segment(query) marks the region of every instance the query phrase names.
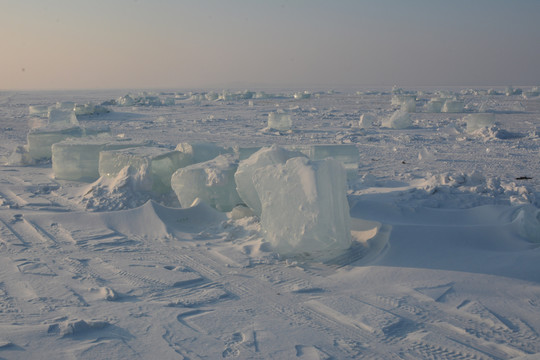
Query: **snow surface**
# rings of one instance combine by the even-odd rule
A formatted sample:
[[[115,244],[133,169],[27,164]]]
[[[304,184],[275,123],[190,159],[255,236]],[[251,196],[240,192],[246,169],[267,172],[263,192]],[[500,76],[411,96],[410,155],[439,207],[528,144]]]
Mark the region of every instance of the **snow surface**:
[[[122,91],[49,92],[0,92],[0,161],[7,164],[0,167],[0,359],[219,359],[536,359],[540,357],[540,100],[533,89],[388,89],[313,90],[256,89],[249,91],[194,90],[128,94]],[[243,206],[236,206],[230,213],[220,212],[200,200],[182,209],[174,193],[156,194],[146,190],[144,173],[128,166],[115,177],[101,178],[92,183],[55,179],[46,144],[50,137],[65,138],[56,131],[37,141],[37,155],[28,156],[27,135],[37,124],[44,125],[45,108],[73,108],[74,104],[91,104],[109,109],[77,117],[82,129],[110,129],[113,136],[173,149],[180,143],[215,145],[250,152],[269,145],[354,144],[359,148],[358,180],[350,185],[347,195],[350,211],[352,245],[348,251],[323,263],[280,255],[264,239],[260,219]],[[391,97],[396,93],[416,96],[416,113],[407,113],[406,126],[382,126],[396,110]],[[268,113],[284,108],[294,119],[294,131],[283,132],[267,130]],[[496,124],[468,132],[467,115],[479,113],[496,114]],[[453,99],[455,107],[439,113],[429,103],[431,99]],[[361,114],[373,114],[368,123],[358,127]],[[90,131],[75,131],[77,137]]]

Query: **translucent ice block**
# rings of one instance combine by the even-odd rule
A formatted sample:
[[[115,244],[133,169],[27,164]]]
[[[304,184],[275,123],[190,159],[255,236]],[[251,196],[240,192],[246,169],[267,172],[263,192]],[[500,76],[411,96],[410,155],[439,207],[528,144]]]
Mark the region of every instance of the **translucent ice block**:
[[[463,119],[466,121],[467,128],[467,132],[472,132],[479,129],[491,126],[495,124],[495,114],[491,113],[474,113],[466,115]]]
[[[66,128],[58,127],[47,127],[32,129],[27,135],[28,150],[31,158],[35,160],[50,159],[52,154],[51,146],[56,143],[71,137],[79,138],[84,135],[84,130],[78,126],[75,126]]]
[[[262,204],[261,225],[265,237],[276,251],[287,256],[305,256],[322,260],[336,256],[347,250],[351,245],[350,222],[349,208],[346,196],[346,183],[345,172],[342,166],[338,161],[331,159],[313,161],[300,157],[296,157],[288,160],[285,164],[275,164],[256,170],[253,176],[254,184]]]
[[[231,155],[220,155],[214,159],[201,163],[194,164],[177,170],[172,176],[171,181],[171,185],[182,207],[188,207],[193,203],[196,198],[199,198],[217,210],[225,212],[231,211],[234,207],[242,202],[237,192],[234,177],[238,164],[236,158]]]
[[[268,114],[268,129],[274,129],[280,131],[288,131],[292,129],[293,122],[290,114],[282,112],[273,112]]]
[[[287,150],[276,145],[263,148],[251,155],[248,159],[241,161],[235,174],[236,188],[240,197],[248,207],[252,209],[253,213],[257,215],[261,214],[262,208],[261,203],[253,182],[253,175],[255,171],[266,166],[276,164],[284,164],[289,159],[295,157],[305,157],[305,155],[300,152]]]
[[[191,164],[191,156],[178,151],[164,148],[143,146],[118,150],[111,150],[101,151],[99,155],[99,176],[115,177],[125,166],[130,166],[137,169],[141,172],[147,172],[152,183],[152,191],[158,194],[169,192],[171,189],[171,176],[178,169]]]
[[[55,126],[74,126],[79,125],[77,118],[73,110],[51,109],[48,113],[48,124]]]
[[[52,168],[56,179],[70,180],[75,181],[93,181],[99,178],[99,152],[107,150],[114,150],[142,146],[148,143],[117,139],[109,137],[84,137],[76,139],[67,139],[52,145]]]
[[[441,112],[448,113],[456,113],[463,112],[464,110],[464,104],[462,101],[452,100],[446,100],[441,110]]]

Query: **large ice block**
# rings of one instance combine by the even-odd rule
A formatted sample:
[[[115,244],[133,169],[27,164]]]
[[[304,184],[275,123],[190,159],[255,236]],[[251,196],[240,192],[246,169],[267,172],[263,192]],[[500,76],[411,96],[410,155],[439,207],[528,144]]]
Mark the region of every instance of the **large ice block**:
[[[383,120],[381,125],[384,127],[396,129],[404,129],[412,127],[412,121],[410,117],[409,113],[402,110],[398,110],[393,113],[390,117]]]
[[[329,157],[341,162],[346,171],[348,181],[355,181],[358,176],[358,167],[360,159],[359,151],[357,146],[353,144],[313,144],[311,145],[297,145],[287,146],[287,149],[299,151],[307,156],[312,160],[322,160]]]
[[[148,142],[140,142],[112,138],[113,137],[86,137],[74,139],[67,139],[52,145],[52,167],[55,178],[57,179],[77,181],[93,181],[99,178],[99,154],[101,151],[121,149],[148,145]]]
[[[491,113],[474,113],[467,115],[463,118],[466,122],[467,129],[466,127],[467,132],[471,132],[487,127],[491,126],[495,124],[495,114]]]
[[[401,109],[406,112],[416,112],[416,95],[396,94],[392,96],[391,104],[394,105],[400,106]]]
[[[84,135],[84,130],[78,126],[64,128],[51,126],[51,127],[36,128],[31,130],[27,135],[28,151],[31,158],[35,160],[50,159],[52,155],[51,145],[71,137],[79,138]]]
[[[333,159],[313,161],[300,157],[290,159],[284,164],[275,164],[256,170],[253,176],[253,182],[262,204],[261,225],[265,238],[278,253],[287,256],[304,256],[321,260],[329,259],[342,253],[350,247],[351,241],[349,208],[346,196],[346,183],[345,172],[341,164]]]
[[[129,148],[117,150],[108,150],[99,152],[99,166],[98,168],[100,176],[115,177],[125,166],[130,166],[141,171],[147,171],[152,184],[152,191],[158,194],[168,193],[171,189],[171,176],[178,169],[191,164],[191,156],[182,152],[165,148],[143,146],[141,147]]]
[[[293,123],[291,115],[287,113],[283,112],[272,112],[268,114],[268,120],[267,127],[270,129],[274,129],[280,131],[287,131],[292,130]]]
[[[441,110],[441,112],[448,113],[459,113],[464,111],[464,103],[461,101],[455,100],[451,100],[447,99],[444,104]]]
[[[307,156],[300,152],[287,150],[276,145],[271,145],[273,146],[263,148],[256,152],[247,159],[240,162],[235,175],[236,189],[240,197],[247,206],[252,209],[253,213],[260,216],[262,209],[261,203],[253,182],[253,175],[255,171],[266,166],[276,164],[284,164],[289,159],[295,157],[303,157]]]
[[[227,212],[232,210],[235,206],[242,203],[242,202],[236,190],[234,175],[238,166],[237,159],[231,155],[221,155],[211,160],[201,163],[194,164],[177,170],[172,176],[171,181],[171,185],[182,207],[189,207],[197,197],[219,211]]]
[[[445,101],[443,99],[437,98],[433,98],[428,102],[426,103],[425,107],[427,112],[434,113],[440,113],[442,109],[443,105]]]
[[[77,118],[73,110],[55,109],[51,109],[48,113],[48,124],[55,126],[75,126],[79,125]]]
[[[29,108],[29,113],[31,116],[46,117],[48,116],[48,112],[49,112],[48,106],[44,105],[30,105]]]
[[[192,159],[192,164],[204,162],[213,159],[218,156],[223,154],[232,153],[232,149],[226,149],[213,143],[189,143],[185,142],[177,145],[176,150],[186,154],[190,155]]]

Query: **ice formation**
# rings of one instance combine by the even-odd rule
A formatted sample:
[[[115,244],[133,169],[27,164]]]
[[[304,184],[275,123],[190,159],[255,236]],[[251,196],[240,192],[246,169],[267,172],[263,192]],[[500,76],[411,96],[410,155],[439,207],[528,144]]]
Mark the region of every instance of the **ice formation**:
[[[13,151],[7,158],[6,165],[11,166],[21,166],[32,165],[34,162],[30,155],[28,151],[28,147],[23,145],[18,145]]]
[[[296,157],[288,160],[285,164],[276,164],[261,168],[255,171],[253,175],[253,182],[262,204],[261,225],[266,239],[276,251],[285,256],[304,256],[321,260],[329,259],[347,250],[351,245],[350,222],[349,208],[346,196],[346,183],[345,172],[342,166],[338,161],[331,159],[313,161],[300,157]]]
[[[230,153],[233,151],[230,149],[226,149],[213,143],[181,143],[176,146],[176,150],[186,154],[190,155],[192,159],[192,164],[204,162],[213,159],[218,156],[224,154]]]
[[[428,102],[426,103],[425,108],[427,112],[436,113],[440,113],[442,109],[443,105],[445,101],[439,98],[433,98]]]
[[[383,120],[381,126],[394,129],[404,129],[412,127],[412,121],[408,112],[406,112],[400,109],[394,112],[390,117]]]
[[[540,209],[539,209],[532,205],[525,205],[515,212],[513,222],[516,227],[519,234],[529,241],[533,242],[540,243]]]
[[[29,114],[32,116],[47,117],[49,111],[48,106],[44,105],[33,105],[29,106]]]
[[[88,104],[75,104],[74,109],[75,114],[78,116],[92,115],[97,114],[101,114],[109,112],[109,110],[103,106],[90,103],[86,103]]]
[[[32,129],[27,135],[28,150],[31,158],[35,160],[50,159],[52,155],[51,145],[71,137],[82,137],[84,133],[83,129],[77,125],[72,127],[62,128],[52,127],[48,127]]]
[[[99,178],[99,154],[101,151],[112,150],[141,146],[143,146],[147,143],[112,138],[108,136],[106,137],[88,137],[77,139],[67,139],[52,145],[52,167],[55,178],[59,179],[77,181],[93,181]]]
[[[483,128],[492,126],[495,122],[495,114],[491,113],[475,113],[469,114],[462,119],[465,120],[467,125],[467,132],[472,132]]]
[[[462,101],[454,100],[447,99],[444,104],[441,110],[441,112],[448,113],[459,113],[464,111],[464,104]]]
[[[237,192],[234,177],[238,164],[236,158],[232,155],[220,155],[214,159],[201,163],[194,164],[189,166],[178,169],[171,177],[171,185],[182,207],[188,207],[198,198],[219,211],[226,212],[231,211],[234,207],[242,202]]]
[[[252,155],[248,159],[241,161],[234,176],[236,184],[236,189],[240,197],[249,208],[257,215],[261,215],[262,209],[261,203],[254,184],[253,177],[254,172],[269,165],[284,164],[289,158],[306,156],[297,151],[290,151],[276,145],[271,145],[273,146],[263,148]]]
[[[392,100],[391,101],[392,105],[399,106],[403,111],[408,112],[416,112],[416,95],[396,94],[392,96]]]
[[[48,124],[55,126],[75,126],[79,125],[77,118],[74,111],[72,110],[55,109],[51,109],[48,113]]]
[[[171,177],[174,172],[180,168],[191,164],[191,156],[178,151],[165,148],[141,146],[143,147],[128,148],[119,150],[100,151],[99,156],[99,172],[100,176],[113,177],[117,176],[127,165],[141,171],[145,171],[149,174],[149,178],[152,183],[151,190],[157,194],[161,194],[171,191]]]
[[[362,114],[360,117],[358,125],[359,125],[359,128],[364,129],[370,128],[376,120],[376,118],[374,115],[370,114]]]
[[[268,114],[268,129],[274,129],[280,131],[287,131],[292,130],[293,123],[291,115],[287,113],[283,112],[272,112]]]
[[[359,151],[356,145],[352,144],[314,144],[312,145],[299,145],[287,146],[288,149],[298,151],[306,155],[312,160],[322,160],[329,157],[341,162],[346,171],[348,181],[356,181],[358,174],[358,166],[360,158],[359,155]]]

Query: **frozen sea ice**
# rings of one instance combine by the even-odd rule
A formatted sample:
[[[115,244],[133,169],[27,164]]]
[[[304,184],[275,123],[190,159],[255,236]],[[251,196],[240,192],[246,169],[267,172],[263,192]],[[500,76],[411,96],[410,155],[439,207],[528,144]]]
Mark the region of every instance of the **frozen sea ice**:
[[[346,251],[351,245],[350,221],[349,208],[346,196],[346,175],[341,163],[331,158],[319,161],[312,161],[302,157],[296,157],[288,160],[285,164],[275,164],[256,170],[253,176],[253,181],[262,205],[261,225],[266,239],[276,251],[285,256],[302,256],[323,261],[334,257]]]

